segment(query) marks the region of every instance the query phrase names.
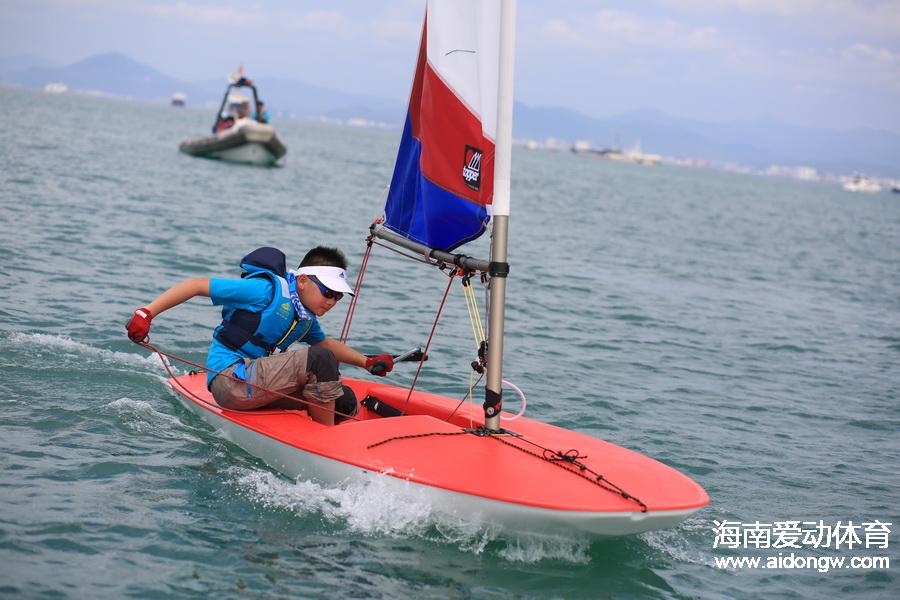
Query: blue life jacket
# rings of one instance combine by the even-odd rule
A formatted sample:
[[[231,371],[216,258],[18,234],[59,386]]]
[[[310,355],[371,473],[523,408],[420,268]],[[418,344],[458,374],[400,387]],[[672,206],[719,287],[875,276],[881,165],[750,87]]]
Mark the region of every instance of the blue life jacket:
[[[301,324],[291,301],[291,293],[286,276],[285,255],[275,248],[263,247],[252,252],[243,258],[240,265],[243,270],[242,277],[267,277],[273,284],[273,294],[268,306],[261,311],[257,312],[244,309],[224,308],[222,312],[223,321],[215,330],[213,335],[219,342],[251,358],[257,358],[271,354],[277,349],[285,350],[293,343],[303,337],[312,325],[312,319]]]

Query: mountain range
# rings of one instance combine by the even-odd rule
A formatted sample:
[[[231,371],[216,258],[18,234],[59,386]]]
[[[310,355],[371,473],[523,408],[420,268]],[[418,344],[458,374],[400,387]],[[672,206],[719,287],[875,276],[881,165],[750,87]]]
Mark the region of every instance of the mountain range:
[[[730,162],[757,168],[773,164],[809,166],[832,173],[864,172],[871,175],[900,178],[900,134],[884,130],[799,127],[766,117],[743,121],[709,122],[681,118],[654,110],[638,110],[613,117],[595,118],[570,109],[555,107],[534,107],[516,102],[514,113],[514,136],[519,139],[532,139],[541,142],[549,138],[566,141],[587,140],[595,147],[629,146],[639,143],[644,151],[675,157],[687,157],[722,163]],[[204,81],[186,82],[168,76],[121,53],[104,53],[67,65],[59,65],[40,57],[27,55],[0,58],[0,84],[40,89],[50,82],[64,82],[71,91],[93,92],[145,101],[167,101],[174,92],[183,92],[192,106],[217,106],[226,85],[224,77]],[[405,117],[406,98],[385,98],[347,93],[290,79],[267,78],[255,82],[270,111],[298,117],[324,117],[343,120],[360,119],[400,127]]]

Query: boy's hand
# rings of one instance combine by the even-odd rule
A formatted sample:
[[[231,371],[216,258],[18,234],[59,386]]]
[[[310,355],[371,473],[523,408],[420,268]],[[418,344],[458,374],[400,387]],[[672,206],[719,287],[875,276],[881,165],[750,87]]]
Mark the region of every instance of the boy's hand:
[[[392,370],[394,363],[392,356],[387,354],[375,355],[367,358],[365,367],[371,374],[382,377]]]
[[[151,321],[153,317],[152,313],[146,308],[142,308],[135,311],[126,326],[128,337],[133,341],[137,343],[144,342],[148,337],[150,329]]]

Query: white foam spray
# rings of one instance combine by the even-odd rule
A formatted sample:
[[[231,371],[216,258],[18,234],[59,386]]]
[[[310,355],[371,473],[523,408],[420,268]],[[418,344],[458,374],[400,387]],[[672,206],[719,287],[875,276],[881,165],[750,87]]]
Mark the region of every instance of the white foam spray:
[[[349,480],[339,485],[326,485],[304,480],[293,482],[268,471],[235,467],[233,483],[252,501],[264,507],[290,511],[298,515],[320,514],[325,520],[343,526],[352,532],[365,535],[423,539],[437,543],[453,545],[461,551],[478,555],[495,546],[498,556],[510,562],[525,563],[553,560],[583,564],[590,562],[588,540],[525,534],[510,536],[492,525],[442,514],[434,509],[424,493],[413,484],[398,490],[394,482],[387,482],[387,475]]]
[[[133,368],[138,367],[145,371],[149,367],[156,367],[152,370],[163,370],[162,364],[157,356],[153,354],[147,354],[120,352],[98,348],[74,340],[67,336],[36,333],[17,333],[10,334],[8,341],[10,346],[40,353],[47,351],[52,352],[55,361],[65,364],[70,361],[74,363],[83,361],[86,356],[106,364]]]

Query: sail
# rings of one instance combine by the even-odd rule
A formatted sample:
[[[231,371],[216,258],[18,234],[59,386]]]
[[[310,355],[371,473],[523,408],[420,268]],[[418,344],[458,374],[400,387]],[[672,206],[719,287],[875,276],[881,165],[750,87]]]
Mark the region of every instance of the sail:
[[[500,32],[500,2],[496,0],[428,0],[423,30],[408,111],[385,208],[385,226],[404,237],[432,248],[449,251],[480,236],[490,220],[488,210],[493,200],[495,144],[497,125]]]

